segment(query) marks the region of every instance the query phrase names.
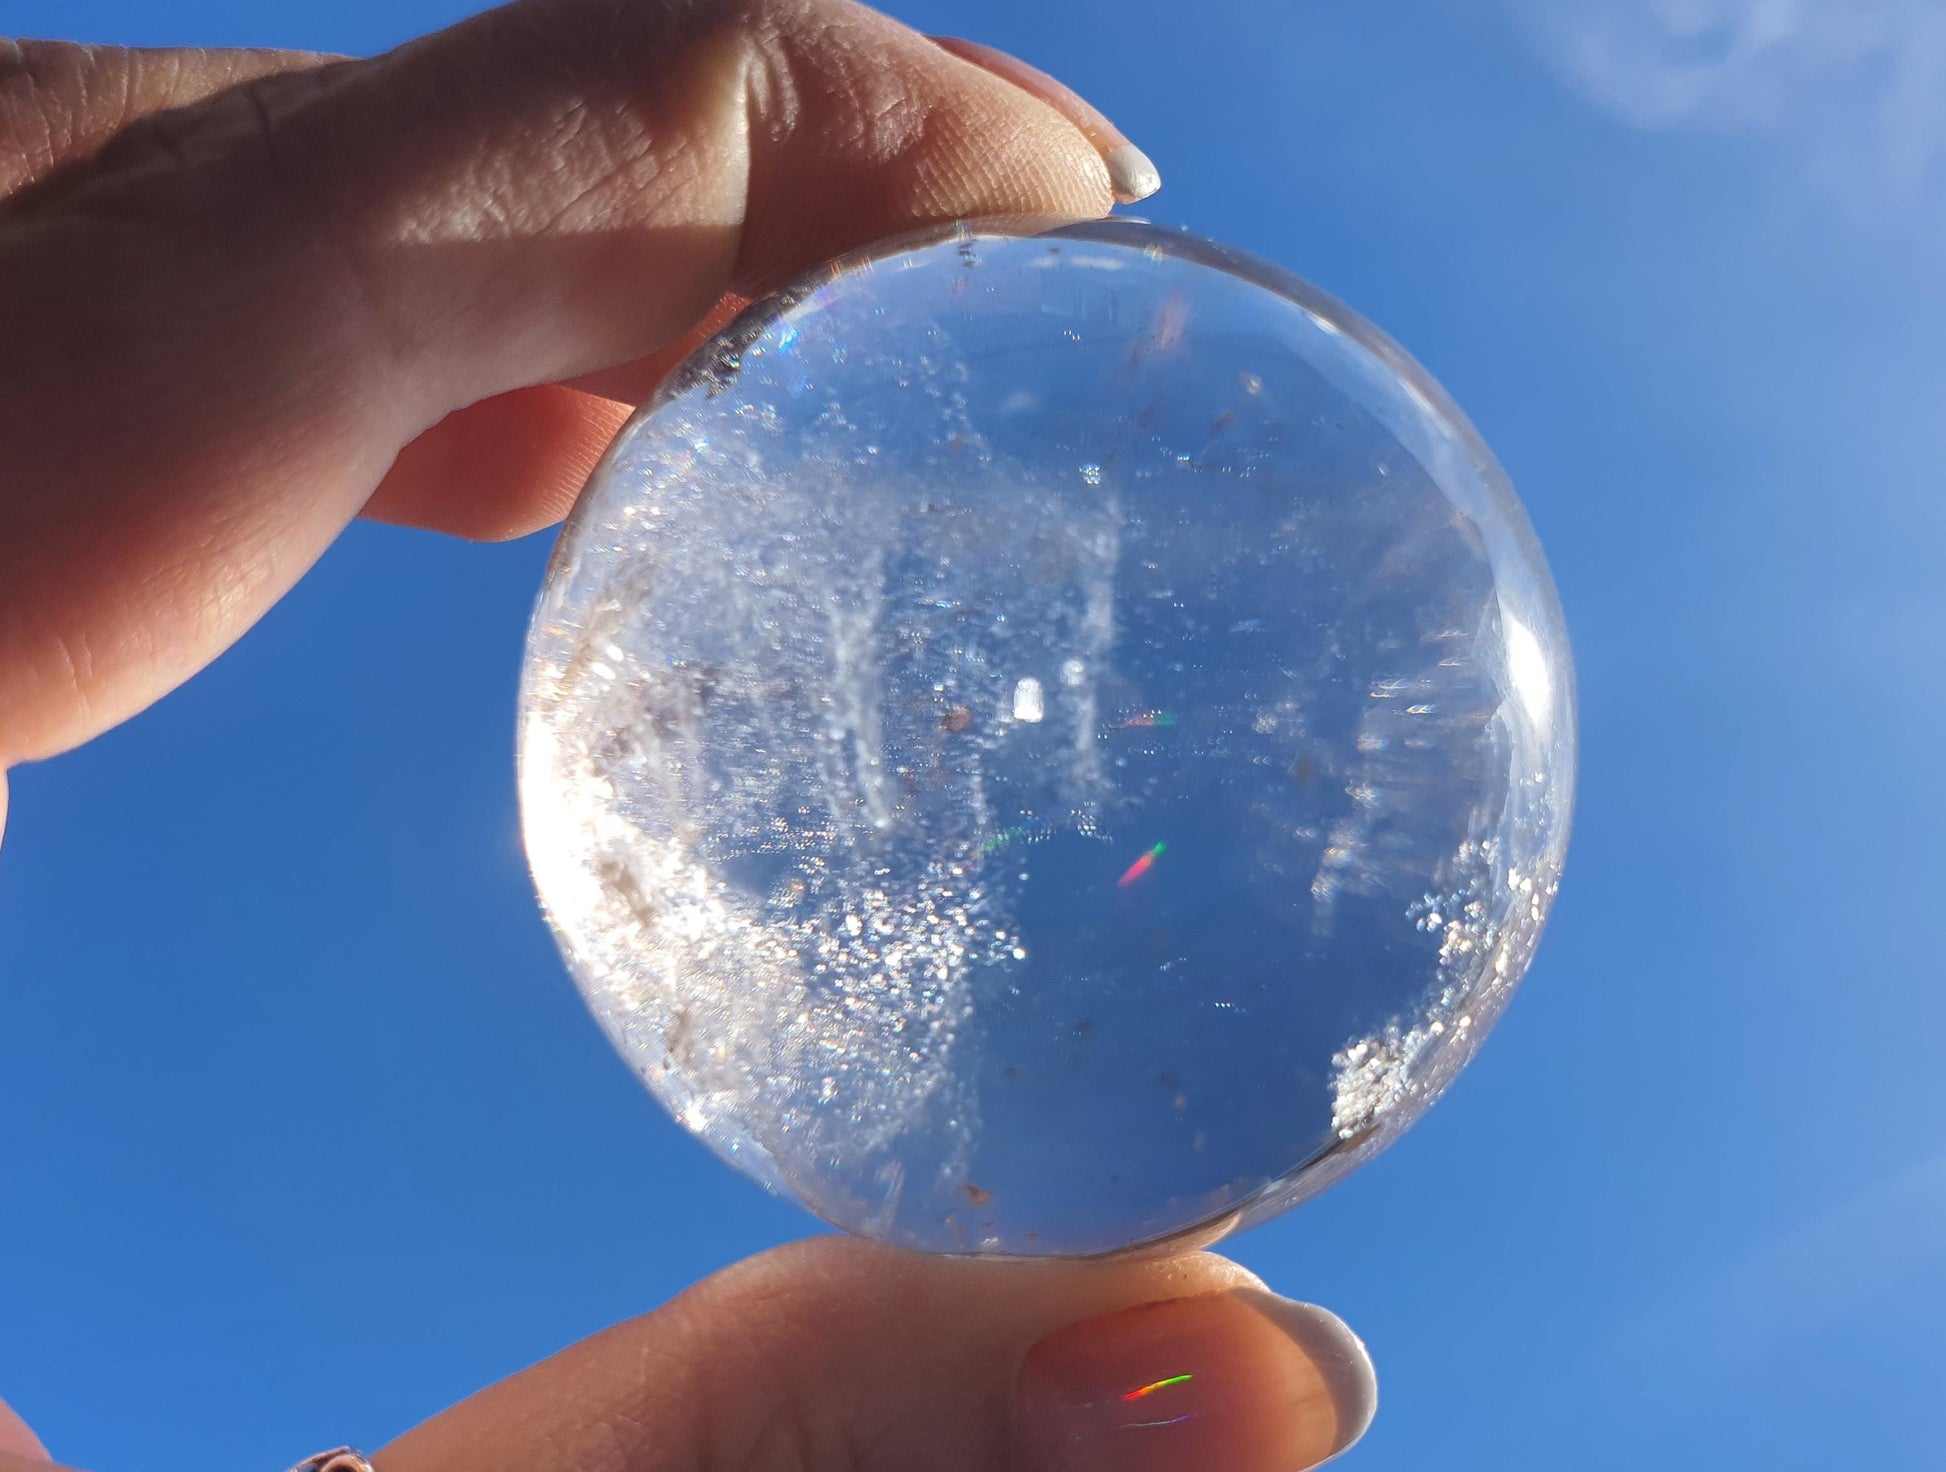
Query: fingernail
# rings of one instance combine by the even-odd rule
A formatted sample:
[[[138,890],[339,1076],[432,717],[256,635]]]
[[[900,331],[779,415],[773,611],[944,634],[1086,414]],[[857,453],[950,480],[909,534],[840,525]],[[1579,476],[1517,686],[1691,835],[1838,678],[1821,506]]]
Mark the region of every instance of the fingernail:
[[[1040,98],[1072,121],[1102,155],[1116,201],[1129,204],[1148,197],[1161,188],[1161,178],[1153,162],[1091,104],[1056,79],[1005,52],[960,38],[932,37],[937,45]]]
[[[1108,170],[1112,189],[1119,202],[1130,203],[1146,199],[1162,187],[1159,172],[1145,153],[1131,143],[1124,142],[1104,153],[1104,161]]]
[[[1255,1290],[1238,1290],[1139,1306],[1069,1326],[1040,1341],[1026,1356],[1014,1391],[1014,1472],[1301,1472],[1333,1457],[1362,1437],[1376,1408],[1376,1382],[1366,1348],[1342,1321],[1327,1311]]]

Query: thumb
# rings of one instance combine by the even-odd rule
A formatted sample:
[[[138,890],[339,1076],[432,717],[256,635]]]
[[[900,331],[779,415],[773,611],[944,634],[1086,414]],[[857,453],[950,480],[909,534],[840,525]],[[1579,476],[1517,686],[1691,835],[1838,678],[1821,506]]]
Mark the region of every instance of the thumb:
[[[705,1282],[654,1313],[606,1332],[462,1403],[395,1442],[375,1458],[380,1472],[546,1472],[1000,1472],[1300,1472],[1336,1454],[1362,1435],[1376,1402],[1370,1362],[1357,1338],[1327,1311],[1278,1299],[1245,1271],[1213,1255],[1129,1263],[1004,1263],[920,1257],[841,1238],[819,1238],[758,1257]]]

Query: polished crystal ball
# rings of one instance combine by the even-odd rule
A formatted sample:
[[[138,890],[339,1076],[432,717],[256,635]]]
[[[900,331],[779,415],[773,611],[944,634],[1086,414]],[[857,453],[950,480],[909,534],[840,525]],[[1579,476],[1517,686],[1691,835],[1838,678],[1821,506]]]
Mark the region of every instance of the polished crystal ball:
[[[1526,969],[1557,886],[1568,831],[1575,747],[1572,673],[1560,609],[1536,538],[1492,455],[1446,394],[1392,342],[1327,296],[1265,263],[1185,235],[1118,220],[1037,233],[969,226],[860,253],[760,304],[691,358],[616,441],[565,530],[531,629],[523,693],[521,788],[530,862],[571,971],[616,1047],[677,1118],[734,1164],[838,1226],[911,1247],[956,1253],[1081,1255],[1211,1239],[1287,1208],[1373,1155],[1415,1119],[1472,1055]]]

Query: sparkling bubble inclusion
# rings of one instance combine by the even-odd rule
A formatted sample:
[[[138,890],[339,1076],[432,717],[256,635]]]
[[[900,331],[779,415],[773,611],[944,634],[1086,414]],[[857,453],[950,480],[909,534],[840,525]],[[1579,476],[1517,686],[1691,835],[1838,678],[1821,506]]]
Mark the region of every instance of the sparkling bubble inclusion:
[[[1572,675],[1559,607],[1533,533],[1490,453],[1436,385],[1367,323],[1286,274],[1193,238],[1113,220],[1036,236],[963,229],[849,260],[756,309],[696,357],[620,437],[565,532],[530,634],[522,720],[522,806],[534,873],[572,971],[614,1043],[677,1117],[736,1164],[840,1226],[931,1251],[1089,1255],[1250,1224],[1327,1185],[1397,1136],[1468,1060],[1527,967],[1559,879],[1575,761]]]

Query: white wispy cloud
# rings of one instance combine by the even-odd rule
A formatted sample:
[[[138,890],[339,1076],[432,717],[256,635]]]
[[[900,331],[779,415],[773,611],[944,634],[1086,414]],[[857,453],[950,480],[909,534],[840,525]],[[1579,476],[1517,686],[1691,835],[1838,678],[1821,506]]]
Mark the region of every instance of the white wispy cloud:
[[[1644,128],[1694,127],[1786,137],[1804,146],[1806,160],[1835,181],[1866,182],[1914,193],[1939,175],[1946,156],[1946,0],[1508,0],[1529,34],[1568,80],[1593,102]]]

